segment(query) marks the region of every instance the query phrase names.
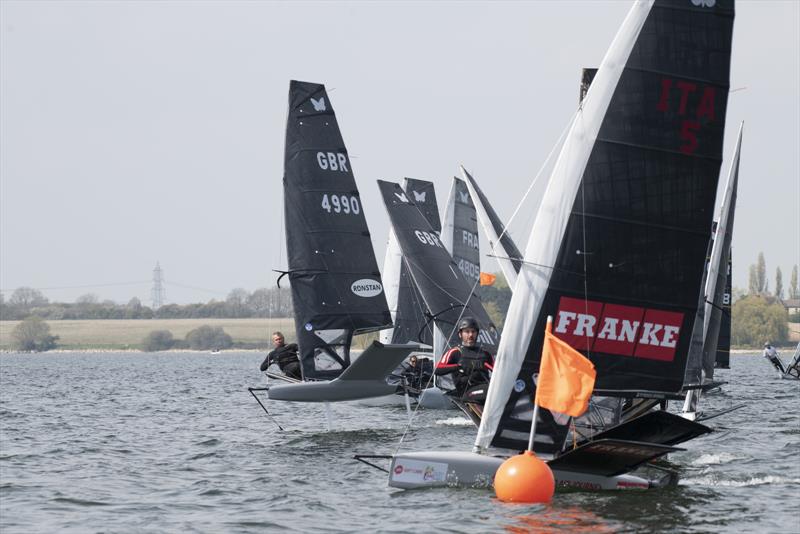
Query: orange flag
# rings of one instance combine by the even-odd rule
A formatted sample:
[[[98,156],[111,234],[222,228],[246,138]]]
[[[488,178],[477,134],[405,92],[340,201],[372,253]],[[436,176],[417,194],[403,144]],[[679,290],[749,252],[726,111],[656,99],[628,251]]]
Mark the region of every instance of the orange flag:
[[[596,374],[594,367],[590,360],[551,333],[551,320],[547,324],[538,380],[535,402],[541,407],[576,417],[580,416],[587,410],[589,399],[593,390]]]
[[[495,274],[483,272],[480,272],[480,286],[491,286],[495,281],[497,277]]]

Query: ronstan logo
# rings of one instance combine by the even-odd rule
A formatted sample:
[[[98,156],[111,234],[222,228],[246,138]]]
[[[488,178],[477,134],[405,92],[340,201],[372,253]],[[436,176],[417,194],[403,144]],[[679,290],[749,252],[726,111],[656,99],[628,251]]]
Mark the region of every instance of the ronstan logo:
[[[382,286],[380,282],[372,279],[361,279],[352,283],[351,290],[354,294],[360,297],[373,297],[382,293]]]
[[[554,333],[577,350],[591,351],[663,361],[673,361],[684,315],[683,313],[643,308],[561,297],[555,320]]]

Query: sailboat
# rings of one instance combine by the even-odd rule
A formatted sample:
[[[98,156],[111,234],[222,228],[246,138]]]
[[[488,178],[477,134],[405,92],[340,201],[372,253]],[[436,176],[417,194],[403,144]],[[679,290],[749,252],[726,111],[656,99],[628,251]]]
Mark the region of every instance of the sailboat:
[[[394,232],[391,228],[385,257],[383,275],[387,299],[393,323],[392,328],[381,330],[380,339],[381,343],[420,343],[426,352],[415,353],[420,368],[414,384],[399,384],[399,391],[409,396],[410,400],[425,408],[432,409],[453,409],[452,403],[444,396],[444,392],[434,385],[432,378],[433,371],[438,355],[433,348],[441,337],[434,330],[434,326],[425,316],[425,304],[419,291],[413,280]],[[413,198],[416,206],[427,222],[431,230],[440,236],[441,224],[435,192],[434,184],[429,181],[405,178],[402,190],[407,197]],[[406,363],[394,372],[396,380],[402,380],[408,368]],[[382,403],[396,403],[400,402],[398,398],[386,398]],[[370,404],[378,403],[371,400]]]
[[[714,386],[713,376],[718,356],[720,333],[725,318],[724,313],[725,297],[729,276],[730,256],[737,190],[743,128],[743,123],[739,129],[735,151],[732,161],[721,205],[719,218],[715,223],[706,277],[702,313],[697,319],[696,324],[702,324],[702,348],[689,358],[690,362],[687,366],[685,386],[691,388],[686,395],[682,416],[693,420],[698,417],[698,402],[703,390]],[[729,292],[727,303],[730,307]],[[692,364],[692,360],[699,363]]]
[[[378,180],[378,184],[390,219],[393,233],[397,239],[410,274],[424,302],[426,316],[435,328],[435,332],[450,345],[457,343],[457,333],[455,327],[461,317],[470,316],[476,319],[481,326],[478,342],[489,352],[495,353],[499,335],[496,328],[483,307],[475,290],[478,282],[477,277],[467,276],[446,249],[442,238],[430,225],[411,197],[396,183]],[[442,233],[447,233],[447,225]]]
[[[291,80],[285,146],[284,203],[288,265],[288,274],[293,299],[295,327],[302,374],[301,382],[287,381],[268,387],[269,399],[314,402],[352,400],[391,394],[396,387],[387,383],[387,376],[418,346],[409,344],[397,345],[374,342],[353,362],[350,356],[350,347],[354,335],[388,328],[392,322],[365,218],[363,205],[353,175],[352,164],[343,141],[329,96],[322,84]]]
[[[555,316],[554,334],[592,360],[597,372],[594,394],[622,398],[683,399],[685,374],[692,338],[703,325],[696,325],[703,285],[708,236],[719,175],[729,81],[730,57],[734,12],[732,0],[678,3],[666,0],[636,1],[600,66],[567,134],[535,221],[516,282],[473,452],[415,452],[394,454],[389,471],[389,486],[405,488],[452,484],[469,486],[490,484],[501,459],[486,454],[490,446],[519,451],[526,450],[546,317]],[[601,489],[648,488],[666,479],[650,480],[630,474],[636,468],[677,448],[672,446],[710,431],[707,427],[661,410],[648,412],[565,448],[569,417],[540,409],[534,451],[552,457],[549,463],[558,484]]]

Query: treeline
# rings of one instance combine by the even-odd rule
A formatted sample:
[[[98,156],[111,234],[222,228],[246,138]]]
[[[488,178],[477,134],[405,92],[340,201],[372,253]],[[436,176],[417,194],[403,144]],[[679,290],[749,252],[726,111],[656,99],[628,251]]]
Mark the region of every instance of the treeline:
[[[800,322],[800,313],[788,314],[783,302],[784,298],[795,299],[800,298],[800,290],[798,286],[798,266],[793,267],[788,288],[784,288],[783,276],[780,267],[776,267],[773,290],[770,290],[765,257],[761,251],[755,264],[750,265],[747,294],[740,290],[735,294],[732,309],[732,345],[743,347],[761,347],[766,341],[776,345],[789,344],[788,322]]]
[[[110,300],[100,301],[96,295],[90,293],[80,297],[73,303],[51,302],[37,289],[23,287],[15,290],[7,302],[0,292],[0,320],[22,320],[33,315],[46,320],[152,319],[245,318],[275,318],[292,317],[293,310],[290,290],[286,288],[260,288],[251,293],[241,288],[233,289],[224,301],[212,300],[206,303],[184,304],[166,304],[156,309],[143,305],[139,299],[134,297],[126,304],[118,304]],[[487,310],[497,326],[502,326],[511,296],[511,292],[501,275],[493,286],[480,287],[481,297]]]
[[[251,293],[241,288],[233,289],[224,301],[212,300],[206,303],[198,303],[182,305],[168,304],[154,310],[150,307],[143,305],[139,299],[134,297],[126,304],[118,304],[109,300],[101,301],[95,294],[87,294],[80,297],[73,303],[50,302],[39,290],[23,287],[15,290],[7,302],[0,292],[0,320],[21,320],[33,315],[46,320],[146,319],[213,318],[275,318],[292,316],[291,292],[286,288],[261,288]]]

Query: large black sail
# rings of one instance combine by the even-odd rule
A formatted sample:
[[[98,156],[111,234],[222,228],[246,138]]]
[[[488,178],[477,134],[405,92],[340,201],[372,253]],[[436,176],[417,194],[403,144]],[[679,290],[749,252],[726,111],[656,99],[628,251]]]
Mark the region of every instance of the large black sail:
[[[426,319],[424,302],[413,280],[396,241],[396,237],[391,234],[384,271],[384,281],[393,318],[394,325],[391,331],[387,331],[386,341],[393,343],[419,342],[428,345],[433,345],[433,323]],[[404,191],[408,197],[412,198],[432,229],[437,233],[441,231],[441,225],[435,193],[434,184],[429,181],[406,178]],[[390,281],[386,278],[390,272],[397,277],[397,287],[394,295],[389,295]]]
[[[728,93],[734,1],[699,2],[658,0],[635,3],[595,76],[562,148],[525,252],[526,261],[517,280],[477,443],[481,447],[503,430],[502,407],[494,406],[495,398],[507,400],[511,382],[518,378],[532,395],[532,377],[538,370],[547,315],[554,316],[553,333],[592,359],[597,371],[596,394],[621,396],[677,394],[682,388],[687,356],[699,302],[719,174]],[[519,365],[517,352],[525,353],[518,375],[507,378],[505,369]],[[526,313],[536,321],[522,319]]]
[[[294,307],[295,323],[304,379],[323,379],[337,377],[349,364],[349,345],[354,333],[376,330],[390,325],[391,321],[359,193],[354,179],[350,161],[328,96],[323,85],[291,80],[285,149],[284,196],[289,275]]]
[[[498,336],[496,330],[474,291],[475,283],[461,272],[442,244],[441,240],[412,199],[398,184],[379,180],[378,182],[394,233],[401,247],[405,262],[426,305],[428,319],[434,320],[437,327],[451,343],[455,343],[457,334],[454,328],[461,316],[473,316],[481,326],[479,341],[490,352],[495,353]]]

